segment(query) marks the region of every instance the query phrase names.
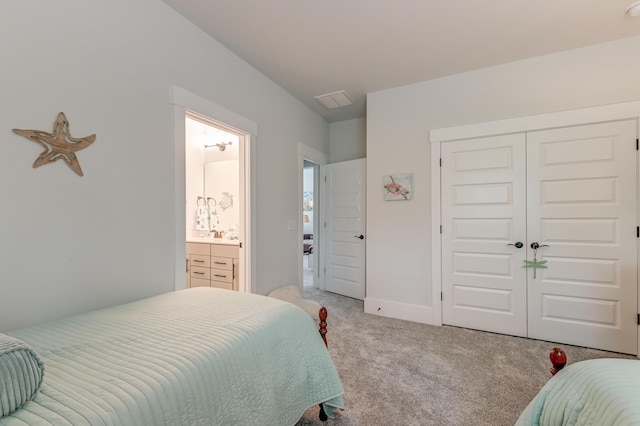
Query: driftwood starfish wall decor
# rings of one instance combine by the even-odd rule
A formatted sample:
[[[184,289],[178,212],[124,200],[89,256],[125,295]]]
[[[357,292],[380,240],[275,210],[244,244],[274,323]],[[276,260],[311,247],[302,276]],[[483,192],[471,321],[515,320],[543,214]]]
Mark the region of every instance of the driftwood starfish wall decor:
[[[79,176],[84,176],[75,152],[85,148],[92,144],[96,138],[95,134],[81,138],[73,138],[70,134],[69,127],[69,123],[64,113],[60,111],[54,124],[52,133],[48,133],[44,131],[34,130],[12,129],[15,133],[25,137],[43,146],[45,149],[36,160],[33,165],[34,169],[42,165],[49,164],[61,159]]]

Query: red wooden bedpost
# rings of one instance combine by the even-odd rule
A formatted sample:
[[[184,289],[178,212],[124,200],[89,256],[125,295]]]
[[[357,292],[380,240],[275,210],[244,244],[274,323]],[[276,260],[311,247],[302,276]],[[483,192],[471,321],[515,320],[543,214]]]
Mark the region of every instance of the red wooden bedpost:
[[[328,314],[327,310],[325,307],[321,307],[319,311],[319,320],[320,318],[319,327],[319,332],[326,346],[328,347],[326,336],[327,332],[327,325],[326,321]]]
[[[550,371],[552,376],[565,367],[567,361],[566,354],[561,348],[554,347],[549,356],[551,362],[553,366]]]
[[[328,347],[326,336],[327,332],[327,325],[326,321],[328,314],[326,307],[321,307],[318,314],[320,320],[319,325],[319,332],[323,340],[326,347]],[[329,418],[324,410],[324,407],[322,403],[319,406],[319,417],[322,422],[326,421]]]

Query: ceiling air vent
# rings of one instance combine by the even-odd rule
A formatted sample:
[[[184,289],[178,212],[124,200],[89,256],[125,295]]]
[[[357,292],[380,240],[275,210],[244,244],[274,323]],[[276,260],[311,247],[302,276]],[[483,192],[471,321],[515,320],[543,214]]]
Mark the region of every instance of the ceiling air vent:
[[[341,90],[343,91],[339,91],[314,97],[317,101],[327,109],[330,110],[348,106],[352,105],[352,102],[345,90]]]

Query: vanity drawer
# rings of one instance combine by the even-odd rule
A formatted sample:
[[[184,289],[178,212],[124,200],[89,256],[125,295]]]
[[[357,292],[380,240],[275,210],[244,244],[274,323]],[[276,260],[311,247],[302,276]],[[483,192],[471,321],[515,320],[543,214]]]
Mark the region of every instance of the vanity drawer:
[[[210,255],[213,257],[228,257],[230,258],[239,257],[239,246],[237,245],[211,244]]]
[[[202,255],[209,256],[211,253],[210,244],[200,243],[193,243],[187,242],[186,245],[186,252],[190,254]]]
[[[230,283],[219,281],[212,280],[211,283],[211,287],[219,288],[223,289],[232,290],[232,284]]]
[[[225,282],[231,284],[233,280],[233,270],[213,269],[214,268],[210,269],[211,273],[210,278],[212,281],[216,281]]]
[[[211,261],[211,265],[210,263],[211,268],[230,270],[234,269],[233,268],[233,260],[232,258],[222,257],[216,257],[212,256],[210,257]]]
[[[191,256],[191,265],[194,267],[206,267],[206,268],[210,267],[211,263],[211,257],[209,256],[193,254]]]
[[[211,269],[209,268],[202,267],[192,266],[191,271],[191,277],[194,278],[198,278],[202,279],[209,280],[211,276]]]
[[[192,277],[190,286],[191,288],[198,287],[210,287],[210,285],[211,281],[207,279],[208,280]]]

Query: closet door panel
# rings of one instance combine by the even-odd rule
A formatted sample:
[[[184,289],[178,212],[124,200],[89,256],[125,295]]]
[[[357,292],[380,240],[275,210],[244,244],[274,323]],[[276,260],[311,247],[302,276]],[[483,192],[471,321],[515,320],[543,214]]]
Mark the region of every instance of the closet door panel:
[[[518,241],[526,243],[525,154],[524,134],[519,134],[445,143],[442,147],[442,217],[443,323],[447,324],[526,337],[526,291],[525,272],[522,267],[526,250],[507,245]]]
[[[537,251],[537,261],[546,261],[546,269],[537,269],[535,279],[532,268],[528,270],[529,337],[634,354],[637,350],[637,307],[636,166],[636,120],[629,120],[527,133],[527,156],[528,240],[545,246]],[[533,260],[533,249],[527,246],[528,260]]]

